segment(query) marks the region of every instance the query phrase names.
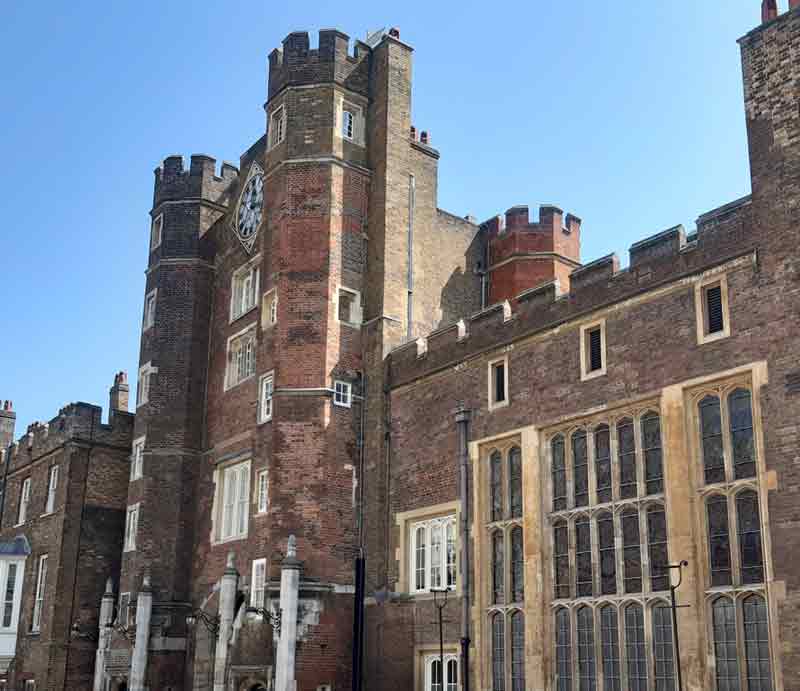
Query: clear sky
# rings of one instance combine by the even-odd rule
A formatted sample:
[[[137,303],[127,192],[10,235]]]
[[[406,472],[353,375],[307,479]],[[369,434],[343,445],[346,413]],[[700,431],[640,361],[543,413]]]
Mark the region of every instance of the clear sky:
[[[760,0],[645,2],[641,0],[499,1],[292,2],[180,0],[5,2],[0,30],[0,51],[5,67],[0,99],[0,150],[3,156],[0,213],[6,219],[0,240],[0,278],[3,302],[0,347],[0,399],[12,399],[18,414],[17,437],[36,419],[49,420],[64,403],[80,400],[106,405],[114,372],[125,369],[135,383],[154,169],[167,154],[205,153],[232,162],[263,133],[267,54],[292,30],[309,30],[314,47],[318,28],[338,28],[356,39],[377,28],[395,26],[414,48],[413,123],[431,132],[432,144],[441,151],[439,207],[460,215],[471,213],[483,220],[516,204],[552,203],[583,218],[583,261],[616,251],[626,265],[628,247],[637,240],[682,222],[691,231],[697,215],[750,192],[737,39],[760,22]]]

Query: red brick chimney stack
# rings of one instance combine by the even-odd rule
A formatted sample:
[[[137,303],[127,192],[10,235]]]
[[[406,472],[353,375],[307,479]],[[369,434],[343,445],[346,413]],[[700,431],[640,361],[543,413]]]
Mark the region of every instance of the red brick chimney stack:
[[[762,0],[762,24],[773,20],[777,18],[778,14],[777,0]],[[798,4],[798,0],[791,0],[792,7]]]
[[[117,411],[128,412],[129,406],[129,387],[126,372],[122,371],[115,375],[114,383],[110,390],[110,411]]]
[[[429,143],[429,133],[426,131],[422,131],[420,136],[420,140],[422,144],[428,145]]]

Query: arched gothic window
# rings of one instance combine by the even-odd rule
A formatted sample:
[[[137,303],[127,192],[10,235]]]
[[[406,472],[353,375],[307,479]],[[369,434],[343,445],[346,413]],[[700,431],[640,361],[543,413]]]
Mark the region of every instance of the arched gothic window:
[[[630,604],[625,609],[625,629],[627,664],[629,691],[647,691],[648,686],[647,667],[647,655],[645,637],[643,609],[639,604]]]
[[[560,521],[554,525],[554,560],[555,582],[555,595],[557,599],[570,598],[569,553],[569,543],[568,528],[566,522]]]
[[[622,420],[617,424],[618,448],[620,471],[620,499],[636,498],[638,492],[637,481],[636,458],[634,425],[631,419],[627,418]]]
[[[566,475],[565,444],[564,437],[560,435],[553,439],[551,443],[552,463],[553,505],[553,511],[559,511],[566,510],[567,506],[567,486]]]
[[[511,668],[511,691],[525,691],[525,647],[524,614],[520,611],[516,611],[511,617],[511,635],[512,639],[511,658],[512,663]]]
[[[728,509],[728,502],[725,496],[715,495],[708,499],[706,505],[707,511],[708,533],[710,558],[711,580],[711,587],[732,585],[732,574]]]
[[[505,568],[504,537],[503,532],[499,530],[492,533],[492,548],[493,600],[494,604],[504,604],[505,600],[505,589],[504,582]]]
[[[618,617],[616,608],[611,605],[604,605],[600,611],[601,641],[604,691],[621,691],[620,655],[619,644]]]
[[[670,584],[668,564],[667,533],[666,516],[663,506],[651,506],[647,513],[651,590],[655,592],[668,590]]]
[[[756,493],[748,490],[737,495],[736,500],[737,517],[741,567],[741,580],[743,584],[749,584],[760,583],[764,581],[763,557],[759,507],[759,502]]]
[[[611,502],[613,498],[612,487],[612,476],[610,442],[610,434],[608,425],[601,425],[594,432],[596,486],[597,486],[597,499],[598,503],[604,503]]]
[[[614,525],[613,515],[609,512],[604,512],[598,516],[597,522],[598,532],[601,580],[601,593],[605,595],[616,594],[617,590],[616,573],[616,559]]]
[[[572,669],[571,646],[570,619],[569,610],[561,608],[555,613],[556,651],[556,687],[557,691],[572,691]]]
[[[514,447],[509,453],[509,492],[510,512],[511,518],[520,518],[522,515],[523,504],[522,481],[522,457],[520,448]]]
[[[576,563],[576,592],[578,597],[591,597],[593,593],[592,552],[590,523],[588,518],[580,518],[575,525]]]
[[[521,527],[517,526],[511,530],[511,588],[512,602],[519,603],[524,602],[524,556],[523,531]]]
[[[642,564],[639,522],[639,514],[635,511],[626,511],[621,517],[623,540],[624,575],[625,593],[642,593]]]
[[[735,479],[750,478],[756,475],[755,453],[753,433],[753,422],[750,391],[743,389],[737,389],[728,396],[728,407],[734,474]]]
[[[650,412],[641,419],[643,453],[644,457],[646,490],[648,495],[657,494],[663,492],[663,472],[660,421],[658,414]]]
[[[712,396],[706,396],[699,404],[703,457],[706,484],[714,484],[725,480],[725,469],[722,433],[721,411],[719,398]]]
[[[593,613],[591,608],[585,606],[578,609],[577,616],[578,658],[579,686],[580,691],[596,691],[596,668],[594,650],[594,630]]]
[[[493,691],[505,691],[505,627],[504,616],[500,613],[495,613],[492,618],[492,673]]]
[[[747,668],[748,691],[772,691],[772,678],[769,645],[768,615],[765,600],[757,595],[752,595],[743,602],[743,623],[745,643],[745,653]]]
[[[740,691],[739,666],[737,648],[736,617],[734,604],[729,598],[720,597],[712,604],[712,612],[714,643],[714,651],[716,662],[716,677],[717,691]]]
[[[652,615],[655,691],[675,691],[675,675],[672,632],[672,610],[665,605],[658,605],[653,606]]]
[[[502,520],[504,516],[503,505],[502,480],[502,455],[496,450],[490,457],[490,486],[491,520],[494,522]]]
[[[589,490],[587,436],[585,430],[580,430],[575,432],[572,436],[573,472],[574,494],[574,506],[579,507],[588,506],[589,502]]]

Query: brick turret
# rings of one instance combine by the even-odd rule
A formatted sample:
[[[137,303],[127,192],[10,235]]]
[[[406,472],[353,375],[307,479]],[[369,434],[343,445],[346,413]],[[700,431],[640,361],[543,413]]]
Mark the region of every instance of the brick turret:
[[[538,222],[530,223],[528,205],[511,207],[506,213],[504,221],[499,215],[483,224],[489,248],[489,273],[490,279],[489,302],[493,304],[513,299],[523,292],[538,285],[558,279],[563,290],[569,289],[569,274],[580,265],[580,235],[581,219],[571,214],[564,215],[562,210],[553,206],[540,206]]]

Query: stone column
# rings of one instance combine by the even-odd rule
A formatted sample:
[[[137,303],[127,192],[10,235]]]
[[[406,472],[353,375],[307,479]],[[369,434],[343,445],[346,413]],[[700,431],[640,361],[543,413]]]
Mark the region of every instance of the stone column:
[[[235,555],[232,551],[228,555],[226,568],[222,578],[220,592],[219,621],[214,666],[214,678],[213,691],[225,691],[228,654],[233,622],[239,576],[234,564]]]
[[[295,656],[296,650],[299,586],[301,563],[297,558],[296,547],[296,539],[293,534],[288,541],[287,554],[282,563],[280,597],[281,627],[277,657],[275,691],[296,691],[295,668]]]
[[[153,599],[149,575],[145,575],[137,600],[136,619],[136,635],[131,664],[129,690],[134,691],[147,691],[146,680],[151,619]]]
[[[114,603],[115,599],[113,591],[112,579],[108,578],[106,588],[101,600],[98,635],[98,644],[96,655],[94,674],[93,691],[103,691],[105,672],[105,663],[107,651],[113,630],[111,626],[113,619]]]

